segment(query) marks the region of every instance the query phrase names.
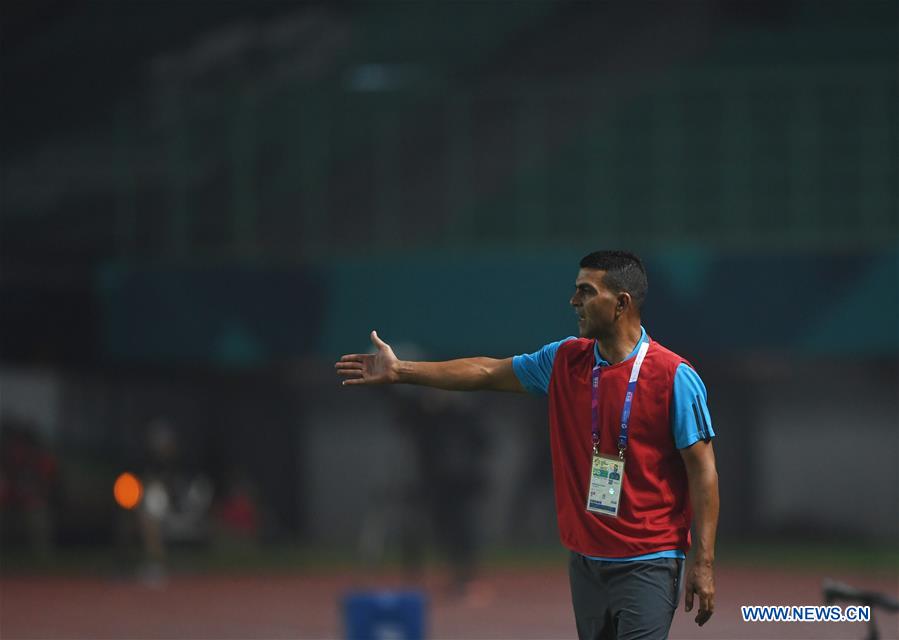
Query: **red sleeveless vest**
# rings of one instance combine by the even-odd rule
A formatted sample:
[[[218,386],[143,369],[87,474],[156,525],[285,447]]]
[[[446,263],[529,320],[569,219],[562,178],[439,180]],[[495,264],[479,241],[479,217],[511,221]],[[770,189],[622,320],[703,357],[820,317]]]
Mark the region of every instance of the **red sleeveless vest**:
[[[594,341],[579,338],[562,344],[556,354],[549,387],[549,416],[557,514],[561,541],[568,548],[583,555],[610,557],[628,557],[675,549],[687,552],[690,545],[690,523],[692,517],[685,466],[675,445],[671,429],[670,409],[676,367],[687,361],[652,340],[645,357],[634,393],[628,432],[628,447],[625,453],[625,471],[618,518],[586,512],[586,501],[592,461],[591,378],[594,363]],[[600,454],[617,456],[621,414],[627,385],[634,359],[601,368],[599,383],[599,422]]]

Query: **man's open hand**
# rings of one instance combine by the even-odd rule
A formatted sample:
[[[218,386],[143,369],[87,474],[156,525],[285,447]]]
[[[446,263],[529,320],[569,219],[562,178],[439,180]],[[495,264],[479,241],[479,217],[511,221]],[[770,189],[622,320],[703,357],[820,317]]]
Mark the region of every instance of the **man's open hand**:
[[[344,378],[342,385],[377,384],[388,384],[398,382],[398,360],[390,346],[378,337],[376,331],[371,331],[371,341],[377,350],[375,354],[353,354],[343,355],[335,365],[338,375]]]
[[[689,612],[693,609],[694,599],[694,593],[699,599],[699,609],[696,616],[695,621],[701,627],[711,616],[714,610],[714,598],[715,592],[712,565],[698,562],[692,562],[688,569],[685,584],[685,611]]]

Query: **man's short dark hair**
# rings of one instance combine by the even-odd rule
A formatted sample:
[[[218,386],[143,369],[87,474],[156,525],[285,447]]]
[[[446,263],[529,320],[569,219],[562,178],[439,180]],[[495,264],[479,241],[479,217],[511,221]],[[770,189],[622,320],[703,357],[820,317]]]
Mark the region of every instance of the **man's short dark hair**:
[[[648,289],[648,282],[644,265],[638,256],[626,251],[607,250],[593,252],[581,259],[579,267],[605,271],[604,284],[616,293],[623,292],[629,293],[638,310],[641,309],[646,297]]]

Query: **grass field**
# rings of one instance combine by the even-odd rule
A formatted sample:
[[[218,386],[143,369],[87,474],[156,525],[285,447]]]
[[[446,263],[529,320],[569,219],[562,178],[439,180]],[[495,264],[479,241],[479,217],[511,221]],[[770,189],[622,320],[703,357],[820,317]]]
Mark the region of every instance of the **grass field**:
[[[823,567],[890,576],[899,574],[899,547],[883,545],[847,547],[832,543],[811,543],[795,544],[774,541],[770,542],[725,542],[717,545],[717,561],[732,566],[764,566],[801,569]],[[353,549],[283,545],[263,547],[239,546],[176,550],[170,555],[171,564],[183,573],[273,572],[288,572],[313,569],[332,569],[355,570],[360,568]],[[135,549],[82,548],[64,550],[49,558],[40,558],[26,553],[0,553],[0,574],[104,575],[116,574],[138,563],[140,558]],[[482,565],[490,568],[555,567],[567,559],[567,551],[558,545],[543,547],[495,547],[484,552]],[[380,568],[400,569],[397,558],[388,558]],[[441,557],[427,557],[428,564],[440,566],[443,562]]]

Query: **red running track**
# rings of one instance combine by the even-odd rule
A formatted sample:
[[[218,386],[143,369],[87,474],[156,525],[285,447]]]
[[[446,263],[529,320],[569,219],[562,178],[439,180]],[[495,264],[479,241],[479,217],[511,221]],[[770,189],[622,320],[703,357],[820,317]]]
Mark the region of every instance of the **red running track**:
[[[174,576],[163,586],[152,587],[127,579],[39,577],[0,577],[0,636],[3,640],[36,638],[135,639],[339,638],[342,632],[338,604],[341,595],[349,589],[403,587],[403,582],[396,574],[358,574],[324,572],[301,574],[222,576]],[[486,572],[465,597],[449,597],[441,587],[444,578],[435,574],[426,580],[429,596],[429,638],[488,639],[558,639],[575,637],[566,575],[562,566],[556,569],[509,569]],[[866,632],[864,623],[743,623],[739,615],[739,604],[820,604],[820,584],[828,576],[861,587],[899,594],[896,578],[808,570],[798,571],[740,568],[718,569],[716,615],[701,629],[681,607],[675,617],[671,638],[680,640],[771,639],[861,639]],[[878,617],[882,639],[899,639],[899,622],[895,615]]]

